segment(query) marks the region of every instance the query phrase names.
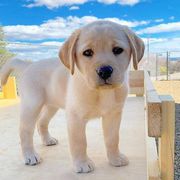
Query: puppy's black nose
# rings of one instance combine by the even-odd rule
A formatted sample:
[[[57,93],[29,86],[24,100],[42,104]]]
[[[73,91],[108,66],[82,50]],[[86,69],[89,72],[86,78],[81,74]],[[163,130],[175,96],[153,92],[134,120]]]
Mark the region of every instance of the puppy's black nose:
[[[107,80],[110,76],[111,78],[112,71],[113,73],[113,68],[110,66],[101,66],[101,67],[97,69],[97,73],[101,79],[102,78],[103,80]]]

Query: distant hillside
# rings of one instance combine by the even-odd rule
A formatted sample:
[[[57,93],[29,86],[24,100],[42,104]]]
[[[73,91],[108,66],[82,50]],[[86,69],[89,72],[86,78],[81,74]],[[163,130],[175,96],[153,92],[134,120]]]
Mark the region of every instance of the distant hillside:
[[[180,57],[170,57],[169,60],[172,61],[180,61]]]

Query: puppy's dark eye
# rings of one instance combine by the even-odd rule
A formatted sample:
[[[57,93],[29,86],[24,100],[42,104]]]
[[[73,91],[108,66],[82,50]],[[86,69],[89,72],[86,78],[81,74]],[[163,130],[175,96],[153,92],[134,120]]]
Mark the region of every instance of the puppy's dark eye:
[[[88,49],[84,51],[83,54],[83,55],[88,57],[92,57],[94,53],[92,49]]]
[[[118,55],[122,53],[123,51],[123,49],[119,47],[114,47],[112,50],[112,53],[113,51],[114,55]]]

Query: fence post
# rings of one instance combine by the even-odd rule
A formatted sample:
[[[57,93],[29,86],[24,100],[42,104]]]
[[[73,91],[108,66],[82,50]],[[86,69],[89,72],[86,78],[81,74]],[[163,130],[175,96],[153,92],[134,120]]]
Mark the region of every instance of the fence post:
[[[156,53],[156,80],[158,80],[158,53]]]
[[[162,101],[162,121],[161,132],[161,136],[159,139],[159,160],[161,176],[162,180],[174,180],[174,150],[175,130],[175,103],[171,96],[165,95],[161,96],[160,97]]]
[[[168,76],[169,68],[169,52],[167,50],[166,61],[166,80],[168,80]]]
[[[174,160],[175,158],[175,164],[174,162],[175,167],[174,172],[175,170],[174,175],[175,175],[174,180],[179,180],[180,178],[180,167],[179,169],[180,165],[180,104],[176,104],[176,121],[175,126],[176,124],[175,128],[176,126],[175,135],[175,156]]]

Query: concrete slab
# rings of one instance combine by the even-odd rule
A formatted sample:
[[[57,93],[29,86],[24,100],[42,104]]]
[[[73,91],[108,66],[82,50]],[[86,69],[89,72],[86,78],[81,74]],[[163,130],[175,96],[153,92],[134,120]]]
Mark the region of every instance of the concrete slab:
[[[1,99],[1,96],[0,98],[0,107],[3,107],[15,105],[20,102],[20,99],[19,98],[13,99]]]
[[[36,131],[34,139],[36,149],[44,160],[40,165],[31,167],[23,164],[20,148],[20,142],[18,133],[19,117],[19,106],[0,107],[0,143],[1,141],[0,150],[0,180],[10,180],[14,179],[21,180],[89,180],[146,180],[147,178],[146,152],[145,143],[145,138],[144,101],[143,97],[129,97],[125,107],[120,134],[121,136],[120,141],[121,151],[129,157],[130,163],[127,167],[113,167],[108,164],[106,156],[100,120],[90,121],[87,128],[88,149],[88,153],[91,158],[95,162],[96,168],[94,172],[87,174],[77,174],[72,171],[71,159],[68,146],[66,124],[64,112],[60,110],[53,119],[50,125],[50,133],[59,140],[59,144],[55,146],[46,147],[41,144],[40,138]]]

